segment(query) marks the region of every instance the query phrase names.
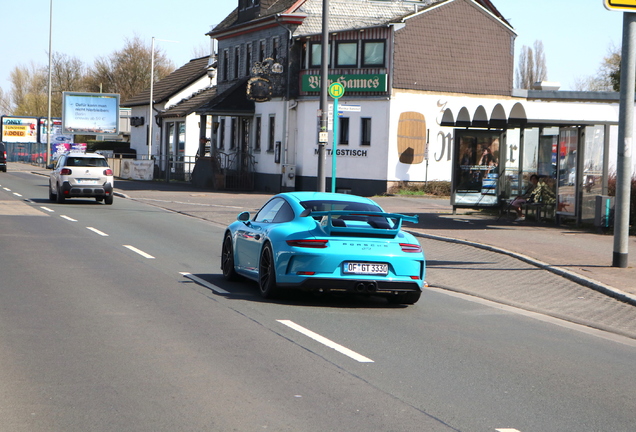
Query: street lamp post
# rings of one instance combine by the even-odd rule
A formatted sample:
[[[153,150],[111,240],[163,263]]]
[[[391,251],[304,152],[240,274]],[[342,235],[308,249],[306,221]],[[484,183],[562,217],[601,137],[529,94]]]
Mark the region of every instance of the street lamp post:
[[[53,12],[53,0],[50,0],[50,17],[49,40],[49,54],[48,87],[48,96],[47,127],[47,138],[46,161],[47,166],[51,164],[51,111],[52,101],[51,103],[52,95],[52,26],[53,20],[52,16]]]

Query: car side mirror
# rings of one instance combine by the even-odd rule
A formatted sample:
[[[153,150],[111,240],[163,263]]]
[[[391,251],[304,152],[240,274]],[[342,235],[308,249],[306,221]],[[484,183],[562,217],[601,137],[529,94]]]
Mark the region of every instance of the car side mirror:
[[[54,164],[50,164],[45,167],[48,169],[52,169],[50,170],[54,169]]]
[[[243,221],[244,222],[249,221],[250,217],[250,213],[246,211],[241,213],[237,216],[237,220],[239,221]]]

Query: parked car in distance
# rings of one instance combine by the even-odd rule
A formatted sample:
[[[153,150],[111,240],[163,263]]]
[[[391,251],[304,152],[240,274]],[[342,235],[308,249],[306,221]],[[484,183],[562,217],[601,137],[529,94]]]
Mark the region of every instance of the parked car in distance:
[[[383,296],[391,303],[415,304],[420,298],[425,276],[425,259],[421,246],[415,237],[401,229],[403,221],[417,223],[418,217],[387,213],[371,199],[348,194],[312,192],[291,192],[275,195],[251,219],[248,211],[239,214],[237,220],[227,227],[222,245],[221,266],[224,277],[229,281],[241,276],[257,281],[262,297],[274,297],[280,289],[299,289],[321,293],[344,293]]]
[[[92,153],[68,152],[63,154],[58,158],[55,166],[50,174],[49,183],[49,200],[64,203],[66,198],[79,197],[93,197],[99,202],[104,201],[105,204],[112,204],[114,181],[113,172],[104,156]]]
[[[5,172],[7,171],[7,166],[6,164],[7,160],[7,156],[5,144],[2,142],[0,142],[0,171]]]

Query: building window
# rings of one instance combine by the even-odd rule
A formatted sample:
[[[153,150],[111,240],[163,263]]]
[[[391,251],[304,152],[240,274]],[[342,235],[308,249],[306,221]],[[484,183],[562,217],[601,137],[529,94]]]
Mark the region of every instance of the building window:
[[[240,55],[240,46],[236,46],[234,50],[234,67],[233,74],[234,78],[238,78],[239,76]]]
[[[349,145],[349,117],[341,117],[338,122],[338,133],[339,137],[338,144],[341,145]]]
[[[336,48],[336,67],[357,67],[357,42],[338,42]]]
[[[227,81],[229,77],[228,73],[229,61],[229,55],[228,50],[224,50],[223,53],[222,77],[222,81]]]
[[[262,40],[262,41],[259,42],[259,46],[258,61],[262,62],[266,57],[265,58],[266,52],[266,42]]]
[[[222,150],[225,148],[225,124],[226,126],[225,118],[221,118],[223,119],[220,119],[219,134],[219,139],[218,148]]]
[[[245,68],[245,76],[250,76],[251,74],[252,60],[252,44],[247,44],[246,47]]]
[[[322,60],[322,43],[310,43],[309,68],[317,68],[321,66]],[[329,49],[328,58],[331,59],[331,45],[329,45]],[[329,65],[331,63],[329,60]]]
[[[255,119],[255,134],[254,149],[256,152],[260,152],[261,148],[261,142],[262,122],[262,118],[258,115]]]
[[[273,152],[274,150],[275,138],[275,115],[270,115],[269,120],[269,129],[268,142],[268,146],[267,151],[269,152]]]
[[[278,57],[279,51],[279,39],[277,38],[273,38],[272,41],[272,56],[271,56],[274,61],[276,61]]]
[[[364,41],[362,51],[363,49],[362,60],[362,67],[383,67],[385,64],[385,41]]]
[[[360,145],[366,146],[370,146],[371,142],[371,118],[361,118],[361,140]]]
[[[238,125],[237,118],[232,116],[231,121],[231,133],[230,146],[230,150],[232,150],[236,148],[237,141],[238,137]]]

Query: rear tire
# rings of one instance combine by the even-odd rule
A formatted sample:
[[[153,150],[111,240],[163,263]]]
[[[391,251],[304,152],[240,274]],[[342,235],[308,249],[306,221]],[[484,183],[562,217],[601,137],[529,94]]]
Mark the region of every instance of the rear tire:
[[[62,204],[65,202],[65,198],[62,191],[60,186],[58,184],[56,198],[57,203]]]
[[[234,263],[234,257],[232,239],[229,233],[225,237],[222,245],[221,266],[222,272],[225,279],[229,281],[237,280],[238,275],[235,270]]]
[[[111,195],[104,198],[104,203],[107,205],[112,205],[113,203],[113,195]]]
[[[273,298],[277,295],[278,291],[276,280],[276,275],[273,251],[270,243],[266,243],[262,250],[259,262],[259,287],[262,298]]]
[[[57,198],[56,194],[53,193],[52,190],[51,184],[49,182],[49,201],[54,202],[58,199]]]

